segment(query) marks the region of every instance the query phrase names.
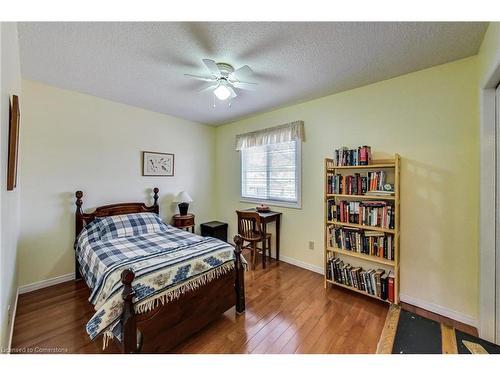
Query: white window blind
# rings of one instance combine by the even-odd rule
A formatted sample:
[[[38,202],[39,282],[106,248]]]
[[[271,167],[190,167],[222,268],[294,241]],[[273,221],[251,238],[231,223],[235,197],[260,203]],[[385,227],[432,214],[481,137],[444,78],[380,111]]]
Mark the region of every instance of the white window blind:
[[[268,202],[277,204],[281,203],[295,207],[300,206],[300,150],[301,140],[285,142],[245,148],[241,150],[241,196],[242,200],[248,200],[260,202]]]

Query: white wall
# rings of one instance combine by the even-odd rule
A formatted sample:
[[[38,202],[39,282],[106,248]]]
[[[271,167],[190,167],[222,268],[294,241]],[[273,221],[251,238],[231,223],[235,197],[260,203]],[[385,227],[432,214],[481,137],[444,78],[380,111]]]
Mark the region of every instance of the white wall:
[[[194,201],[190,206],[190,211],[195,213],[197,223],[215,219],[214,190],[215,130],[211,127],[90,96],[29,81],[23,81],[24,109],[23,124],[21,131],[22,152],[20,158],[22,165],[21,179],[22,189],[21,216],[22,220],[19,255],[19,286],[74,272],[74,191],[84,190],[84,209],[106,204],[127,201],[151,201],[151,187],[160,187],[160,215],[168,222],[177,206],[171,204],[173,196],[182,190],[188,191]],[[141,177],[141,154],[142,150],[175,153],[175,177]]]
[[[8,344],[12,311],[17,289],[17,281],[16,268],[17,258],[16,254],[19,228],[19,186],[13,191],[6,191],[8,148],[9,122],[9,102],[11,94],[20,96],[20,104],[21,114],[23,110],[23,98],[21,94],[21,82],[17,28],[16,23],[1,23],[0,30],[0,46],[1,56],[0,69],[1,73],[0,114],[1,131],[0,136],[0,164],[1,176],[0,185],[1,189],[0,196],[0,290],[0,313],[1,335],[0,348],[6,348]],[[10,305],[11,307],[10,313],[7,312]],[[24,125],[21,118],[21,127]]]

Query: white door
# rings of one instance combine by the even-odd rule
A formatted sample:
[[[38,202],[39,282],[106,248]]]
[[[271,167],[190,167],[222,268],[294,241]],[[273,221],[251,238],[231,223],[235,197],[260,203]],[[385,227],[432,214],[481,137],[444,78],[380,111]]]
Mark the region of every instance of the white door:
[[[500,138],[499,140],[500,132],[500,84],[496,90],[496,105],[495,116],[496,120],[497,160],[497,175],[496,179],[497,195],[497,203],[496,224],[497,228],[496,232],[498,237],[500,223],[500,211],[498,210],[500,197],[499,193],[500,187],[499,185],[500,179],[499,169],[500,165]],[[495,271],[496,286],[495,289],[495,326],[495,342],[500,345],[500,247],[497,245],[496,247],[495,264],[496,262]],[[498,238],[497,239],[497,244],[498,244]]]

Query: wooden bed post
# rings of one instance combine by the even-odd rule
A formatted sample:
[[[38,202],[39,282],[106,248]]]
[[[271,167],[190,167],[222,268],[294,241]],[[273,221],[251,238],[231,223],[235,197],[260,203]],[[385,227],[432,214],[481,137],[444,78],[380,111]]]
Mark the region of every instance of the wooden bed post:
[[[122,353],[127,354],[136,353],[140,352],[142,345],[142,335],[138,334],[136,325],[134,305],[132,301],[135,293],[131,285],[135,277],[134,272],[130,269],[125,269],[121,275],[121,281],[124,287],[122,295],[124,302],[123,310],[121,318],[122,330],[121,334],[122,340]]]
[[[154,194],[153,199],[154,197],[154,202],[153,206],[156,214],[159,214],[159,208],[158,201],[159,195],[158,197],[159,189],[160,188],[155,187],[153,190]]]
[[[81,207],[82,207],[83,202],[81,198],[83,197],[83,192],[81,191],[76,191],[75,195],[76,199],[76,211],[75,215],[76,219],[75,224],[75,240],[83,229],[83,212]],[[77,280],[81,278],[82,277],[79,268],[79,263],[75,252],[75,280]]]
[[[236,302],[236,314],[243,314],[245,311],[245,299],[244,276],[244,269],[241,260],[241,247],[243,243],[243,238],[239,235],[235,235],[234,239],[235,247],[234,253],[235,255],[235,270],[236,278],[235,282]]]

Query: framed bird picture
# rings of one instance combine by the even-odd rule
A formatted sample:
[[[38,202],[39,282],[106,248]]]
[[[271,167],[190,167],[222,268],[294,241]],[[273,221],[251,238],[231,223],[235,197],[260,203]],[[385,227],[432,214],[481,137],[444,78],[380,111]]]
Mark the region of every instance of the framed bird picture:
[[[144,151],[142,152],[143,160],[143,167],[142,176],[174,176],[174,155],[175,154]]]

